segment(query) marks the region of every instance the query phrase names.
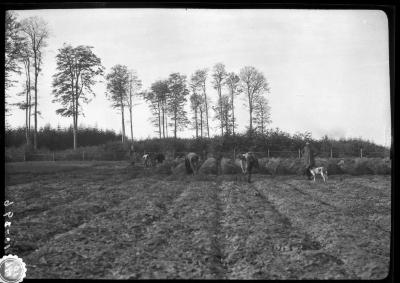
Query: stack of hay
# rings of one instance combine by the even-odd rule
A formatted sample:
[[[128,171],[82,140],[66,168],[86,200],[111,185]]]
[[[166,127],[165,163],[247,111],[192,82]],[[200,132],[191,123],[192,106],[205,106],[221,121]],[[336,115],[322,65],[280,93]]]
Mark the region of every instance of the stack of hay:
[[[201,166],[199,170],[200,173],[205,174],[216,174],[218,173],[217,166],[217,162],[215,158],[211,157],[211,158],[206,159],[204,163]]]
[[[240,173],[241,171],[240,164],[239,166],[235,163],[231,159],[223,157],[221,160],[221,168],[222,174],[233,174]]]
[[[175,166],[175,165],[171,160],[167,160],[160,164],[156,165],[155,170],[156,173],[161,174],[168,174],[168,175],[172,174],[172,171]]]
[[[349,174],[354,175],[377,174],[391,174],[391,162],[389,158],[354,158],[356,159],[349,158],[345,158],[338,161],[342,160],[345,162],[339,166],[343,172]]]
[[[172,166],[171,170],[174,175],[183,175],[187,173],[186,170],[185,162],[184,161],[179,163],[173,162],[172,161]],[[176,164],[178,165],[173,165]]]

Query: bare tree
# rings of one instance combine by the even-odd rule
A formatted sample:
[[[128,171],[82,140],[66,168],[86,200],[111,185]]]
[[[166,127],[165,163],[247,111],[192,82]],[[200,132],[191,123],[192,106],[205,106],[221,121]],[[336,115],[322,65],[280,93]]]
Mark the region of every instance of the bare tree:
[[[250,125],[249,126],[250,135],[253,130],[253,113],[255,101],[257,97],[269,92],[269,88],[268,84],[264,75],[255,68],[250,66],[246,66],[241,69],[239,75],[240,79],[241,91],[245,93],[247,97],[250,118],[249,121]]]
[[[187,114],[185,110],[184,111],[184,106],[187,100],[186,97],[189,92],[186,86],[186,76],[178,73],[173,73],[169,76],[168,85],[170,95],[167,103],[168,107],[167,109],[171,117],[172,123],[171,123],[174,127],[174,138],[177,138],[177,131],[184,128],[189,122],[187,118]]]
[[[220,100],[219,98],[218,102],[218,106],[214,107],[213,108],[216,114],[215,119],[220,121],[222,122],[221,127],[225,130],[224,134],[227,135],[231,134],[231,130],[230,123],[232,114],[232,110],[230,101],[230,97],[227,95],[222,95]]]
[[[192,88],[192,95],[190,96],[191,108],[193,110],[194,114],[194,120],[193,122],[196,134],[196,138],[200,137],[199,136],[199,125],[201,128],[202,124],[202,116],[199,122],[199,112],[201,107],[202,101],[202,99],[201,95],[197,94],[193,88],[193,86],[191,86]],[[202,135],[202,129],[201,131],[201,137]]]
[[[140,90],[142,86],[142,82],[141,81],[138,77],[135,71],[131,70],[129,72],[129,91],[127,99],[127,106],[129,110],[130,118],[130,122],[131,140],[132,146],[133,144],[133,125],[132,110],[135,103],[134,99],[133,98],[138,95],[138,91]]]
[[[22,39],[20,35],[20,24],[17,20],[17,17],[15,13],[11,11],[6,11],[5,24],[5,69],[5,112],[7,113],[9,110],[7,106],[7,90],[12,86],[15,81],[10,78],[13,73],[20,74],[20,67],[18,63],[20,56],[20,51],[22,43]]]
[[[263,136],[266,131],[266,126],[271,123],[270,114],[270,107],[269,107],[267,99],[263,96],[257,96],[254,101],[254,115],[253,120],[257,131],[260,132]]]
[[[158,80],[151,85],[151,91],[144,93],[144,97],[150,104],[153,115],[152,120],[153,124],[158,128],[159,138],[165,138],[167,130],[167,104],[169,92],[168,84],[168,80]]]
[[[34,146],[34,150],[37,150],[37,118],[38,112],[37,108],[38,94],[38,77],[41,70],[44,49],[47,45],[46,41],[49,35],[49,31],[46,22],[42,19],[36,16],[24,19],[21,23],[21,28],[23,35],[27,40],[28,44],[30,50],[32,50],[33,56],[34,82]]]
[[[62,116],[73,117],[73,145],[74,151],[77,147],[78,120],[79,114],[83,115],[82,104],[90,102],[88,95],[95,95],[91,87],[96,83],[95,77],[102,76],[104,68],[101,64],[101,60],[92,51],[93,47],[80,45],[74,48],[70,45],[64,44],[64,46],[58,50],[58,53],[56,57],[57,71],[53,76],[53,90],[54,98],[53,102],[60,102],[62,107],[56,110],[56,113]]]
[[[125,141],[125,127],[124,110],[129,90],[129,72],[127,66],[121,65],[118,64],[112,67],[110,73],[106,75],[107,83],[107,92],[106,94],[109,98],[112,103],[112,107],[121,110],[122,134],[122,143],[126,142]]]
[[[231,111],[232,112],[231,119],[231,126],[232,134],[235,135],[235,129],[237,126],[234,113],[234,99],[236,95],[240,94],[240,90],[239,86],[240,80],[239,76],[237,75],[233,72],[227,74],[226,83],[227,86],[229,90],[230,95]]]
[[[222,110],[223,112],[222,105],[222,88],[224,84],[224,80],[225,80],[227,74],[225,70],[225,65],[221,63],[217,63],[214,67],[212,76],[213,78],[213,85],[214,89],[216,89],[218,93],[219,110],[219,114],[218,116],[220,121],[221,135],[222,137],[224,133],[223,131],[224,129],[223,122],[223,117]]]
[[[31,68],[32,70],[31,61],[32,53],[30,49],[28,49],[26,44],[22,44],[19,53],[19,59],[23,64],[24,68],[25,80],[23,90],[19,95],[24,97],[24,101],[22,102],[15,103],[16,106],[25,111],[25,135],[27,148],[30,148],[31,142],[30,143],[31,123],[30,119],[31,117],[31,107],[32,109],[31,94],[32,87],[31,80]]]
[[[201,113],[205,112],[206,120],[207,137],[209,138],[210,137],[209,128],[209,121],[208,100],[206,92],[206,83],[208,70],[206,69],[200,69],[195,71],[194,75],[192,75],[191,82],[193,84],[200,88],[203,96],[203,100],[204,106]]]
[[[143,97],[146,101],[150,103],[150,109],[153,115],[150,119],[150,120],[157,130],[154,132],[157,132],[159,136],[160,140],[162,136],[161,114],[161,105],[156,93],[153,91],[146,91],[144,92],[143,93]]]

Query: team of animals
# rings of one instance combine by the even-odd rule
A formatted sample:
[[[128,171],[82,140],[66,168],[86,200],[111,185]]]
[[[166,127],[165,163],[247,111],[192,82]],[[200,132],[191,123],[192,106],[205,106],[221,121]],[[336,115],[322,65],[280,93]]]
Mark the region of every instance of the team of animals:
[[[238,157],[240,160],[241,168],[243,176],[247,176],[247,181],[251,183],[251,176],[253,169],[259,167],[258,161],[253,152],[246,152],[248,153],[239,154]],[[186,172],[189,174],[197,175],[201,164],[200,163],[201,161],[199,155],[193,152],[189,152],[184,156]],[[165,160],[165,156],[161,153],[155,154],[151,153],[147,153],[142,156],[144,168],[146,168],[160,164]],[[305,174],[315,182],[316,175],[320,175],[325,183],[328,177],[326,168],[321,166],[316,168],[313,164],[307,166],[305,170]],[[344,161],[343,160],[337,165],[342,165]]]

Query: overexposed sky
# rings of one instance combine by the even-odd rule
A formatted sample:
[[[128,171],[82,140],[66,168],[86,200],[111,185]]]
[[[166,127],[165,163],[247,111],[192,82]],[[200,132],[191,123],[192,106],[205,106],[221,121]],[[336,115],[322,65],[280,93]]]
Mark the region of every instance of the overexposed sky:
[[[177,72],[187,75],[188,81],[194,71],[201,68],[211,68],[218,62],[224,63],[228,72],[239,72],[243,66],[254,66],[265,75],[272,91],[267,96],[271,109],[272,128],[278,127],[290,133],[310,131],[315,139],[327,134],[331,138],[361,137],[389,147],[391,141],[388,29],[386,14],[377,10],[343,10],[211,9],[59,9],[55,10],[36,10],[16,11],[19,19],[31,16],[40,16],[47,22],[51,33],[45,53],[42,73],[39,78],[39,109],[43,116],[38,119],[39,127],[49,123],[53,126],[69,126],[73,119],[56,115],[57,104],[52,103],[52,76],[56,71],[55,55],[65,42],[72,45],[89,45],[94,47],[93,52],[101,58],[107,74],[115,64],[123,64],[136,71],[143,84],[143,89],[148,89],[154,81],[167,78],[170,73]],[[105,82],[93,87],[96,96],[90,104],[84,105],[85,117],[79,118],[82,124],[121,132],[121,121],[119,112],[111,108],[105,94]],[[145,101],[138,99],[133,118],[134,138],[156,137],[155,129],[148,120],[151,116],[149,108]],[[236,100],[236,115],[238,119],[239,131],[243,131],[249,120],[245,97],[241,95]],[[24,126],[24,112],[15,108],[7,119],[11,126]],[[212,88],[210,75],[207,84],[209,96],[214,104],[217,100],[217,91]],[[219,134],[218,123],[210,119],[212,135]],[[194,129],[178,133],[179,137],[194,137]],[[20,87],[14,87],[10,93],[13,97],[9,103],[19,100],[15,96]],[[214,113],[210,108],[210,116],[214,118]],[[22,75],[20,85],[25,81]],[[131,136],[127,126],[127,135]]]

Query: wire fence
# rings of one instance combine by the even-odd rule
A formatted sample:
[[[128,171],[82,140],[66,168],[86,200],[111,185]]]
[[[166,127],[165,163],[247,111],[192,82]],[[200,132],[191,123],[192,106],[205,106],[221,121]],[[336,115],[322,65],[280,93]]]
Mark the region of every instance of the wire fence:
[[[6,154],[6,162],[40,161],[121,161],[125,160],[130,161],[141,162],[143,154],[158,154],[159,152],[151,152],[147,151],[143,152],[118,151],[110,152],[89,152],[84,151],[80,152],[71,152],[67,153],[63,152],[33,153],[20,153]],[[326,152],[318,152],[316,157],[325,158],[353,158],[357,157],[364,158],[380,158],[389,157],[389,154],[382,152],[370,152],[360,149],[359,154],[347,154],[333,150]],[[300,148],[296,151],[277,151],[269,150],[265,151],[253,152],[257,158],[302,158],[302,152]],[[219,158],[223,157],[233,159],[241,152],[233,150],[231,151],[218,152],[218,156],[204,151],[202,152],[196,152],[203,160],[212,156]],[[188,152],[170,151],[168,152],[161,152],[165,155],[166,159],[173,159],[185,156]]]

